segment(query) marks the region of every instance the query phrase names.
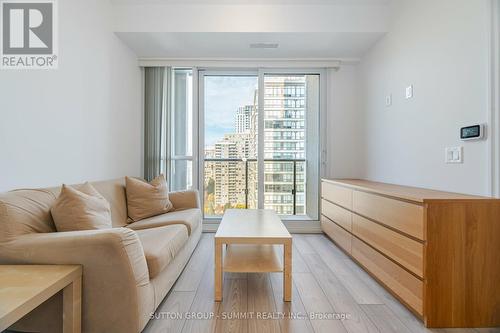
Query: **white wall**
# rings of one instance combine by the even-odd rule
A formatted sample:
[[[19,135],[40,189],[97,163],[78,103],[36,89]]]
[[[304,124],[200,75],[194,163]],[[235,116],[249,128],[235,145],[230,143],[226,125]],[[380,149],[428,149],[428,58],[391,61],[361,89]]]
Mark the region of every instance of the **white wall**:
[[[141,169],[142,137],[141,77],[135,55],[111,32],[111,6],[107,1],[97,0],[59,0],[59,69],[48,71],[0,71],[0,191],[23,187],[53,186],[63,182],[72,183],[88,180],[106,179],[126,175],[140,175]]]
[[[394,18],[389,27],[389,32],[364,58],[359,68],[363,86],[362,113],[364,137],[360,148],[363,152],[363,176],[372,180],[475,194],[489,195],[488,171],[489,155],[487,141],[463,142],[459,140],[459,130],[461,126],[488,122],[488,40],[489,0],[421,0],[417,1],[395,0]],[[445,146],[464,146],[464,163],[456,165],[444,164]],[[414,99],[404,99],[405,87],[414,84]],[[393,106],[385,108],[385,95],[393,93]]]
[[[360,100],[360,80],[358,66],[350,65],[343,65],[338,71],[331,69],[327,72],[328,77],[327,88],[327,110],[326,119],[327,121],[325,134],[327,145],[326,167],[325,174],[326,178],[359,178],[363,176],[362,152],[362,140],[361,125],[363,121],[361,117],[360,109],[361,105]]]

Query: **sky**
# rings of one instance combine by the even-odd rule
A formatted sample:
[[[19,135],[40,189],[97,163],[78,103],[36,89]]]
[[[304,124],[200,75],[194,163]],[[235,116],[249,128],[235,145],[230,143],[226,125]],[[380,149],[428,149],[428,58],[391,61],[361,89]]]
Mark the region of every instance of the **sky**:
[[[223,133],[234,133],[236,111],[240,106],[253,105],[254,93],[258,85],[258,80],[257,76],[205,76],[205,146],[212,146],[225,135]]]

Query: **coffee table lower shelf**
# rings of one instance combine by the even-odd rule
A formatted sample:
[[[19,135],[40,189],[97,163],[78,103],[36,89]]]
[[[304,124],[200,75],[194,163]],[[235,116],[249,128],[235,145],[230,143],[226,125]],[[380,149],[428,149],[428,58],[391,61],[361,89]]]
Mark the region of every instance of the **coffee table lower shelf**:
[[[269,244],[227,244],[223,251],[223,272],[230,272],[252,273],[269,272],[283,272],[283,267],[282,262],[279,257],[283,255],[281,251],[282,246]]]
[[[289,239],[281,240],[277,243],[272,244],[264,243],[253,244],[236,242],[231,244],[228,240],[215,239],[215,301],[222,301],[223,272],[242,273],[252,273],[279,272],[283,272],[283,300],[290,303],[292,296],[292,241],[291,236]]]

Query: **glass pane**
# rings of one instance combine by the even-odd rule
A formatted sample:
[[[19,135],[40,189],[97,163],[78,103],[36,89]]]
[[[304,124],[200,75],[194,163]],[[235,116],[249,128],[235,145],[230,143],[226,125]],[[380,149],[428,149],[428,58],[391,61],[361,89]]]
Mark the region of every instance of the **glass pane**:
[[[169,159],[166,168],[168,183],[171,191],[185,190],[192,188],[193,184],[192,178],[193,174],[192,154],[193,148],[193,112],[192,105],[193,91],[192,70],[188,69],[172,69],[171,92],[172,100],[171,114],[166,116],[170,120],[164,123],[169,125],[169,129],[164,132],[169,135],[167,144],[169,148],[167,155]]]
[[[193,172],[192,167],[193,165],[191,160],[171,160],[171,175],[169,182],[171,192],[172,191],[178,191],[192,188],[193,184],[192,183],[192,178]]]
[[[264,80],[264,156],[265,160],[264,181],[264,209],[274,209],[278,214],[287,215],[302,215],[306,213],[306,179],[305,175],[306,169],[306,122],[307,102],[306,90],[307,82],[306,75],[265,75]],[[311,158],[318,158],[318,156],[311,156]]]
[[[204,152],[205,158],[204,169],[204,210],[205,216],[221,216],[227,208],[256,208],[258,195],[257,158],[257,137],[258,133],[257,104],[257,92],[258,80],[256,76],[214,75],[204,77],[205,96],[204,100],[205,120],[204,128],[205,136],[205,143]]]

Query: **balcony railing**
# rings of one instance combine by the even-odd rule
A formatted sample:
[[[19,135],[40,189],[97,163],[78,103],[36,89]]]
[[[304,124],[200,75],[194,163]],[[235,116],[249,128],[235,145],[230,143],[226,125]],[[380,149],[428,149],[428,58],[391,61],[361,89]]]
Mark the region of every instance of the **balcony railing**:
[[[257,208],[258,187],[263,185],[264,199],[264,207],[276,210],[278,214],[289,215],[305,214],[305,175],[306,159],[264,159],[264,184],[258,184],[257,159],[205,158],[205,200],[212,200],[205,204],[205,214],[219,216],[227,208]],[[298,201],[297,195],[302,194]],[[209,178],[214,178],[212,183]]]

